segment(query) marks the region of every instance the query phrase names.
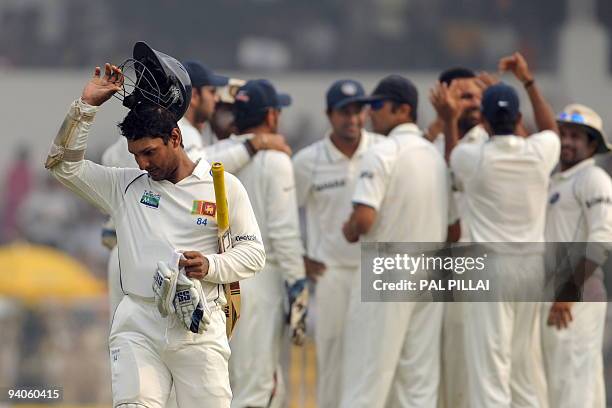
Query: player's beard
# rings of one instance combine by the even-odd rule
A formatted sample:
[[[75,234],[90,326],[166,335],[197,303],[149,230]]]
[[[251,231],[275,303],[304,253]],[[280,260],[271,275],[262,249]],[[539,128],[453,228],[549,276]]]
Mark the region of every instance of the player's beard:
[[[464,135],[476,126],[480,124],[480,115],[475,113],[479,110],[476,108],[465,110],[461,116],[460,116],[457,124],[460,132]]]

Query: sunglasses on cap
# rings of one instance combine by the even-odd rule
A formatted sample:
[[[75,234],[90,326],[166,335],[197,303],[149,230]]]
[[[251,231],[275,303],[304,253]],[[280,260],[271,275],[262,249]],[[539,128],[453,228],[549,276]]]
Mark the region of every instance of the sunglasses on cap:
[[[577,113],[567,114],[569,113],[564,112],[560,114],[559,113],[558,120],[575,123],[581,124],[585,124],[586,122],[585,118],[581,114]]]

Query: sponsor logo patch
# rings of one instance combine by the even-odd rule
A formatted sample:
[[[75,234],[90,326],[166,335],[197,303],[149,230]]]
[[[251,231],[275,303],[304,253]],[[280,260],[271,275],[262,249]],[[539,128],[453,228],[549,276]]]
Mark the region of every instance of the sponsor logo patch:
[[[161,195],[151,191],[145,190],[140,200],[140,203],[152,208],[157,208],[159,207]]]
[[[323,190],[334,188],[342,187],[345,186],[346,182],[343,178],[339,180],[335,180],[323,182],[324,183],[314,185],[313,187],[315,191],[319,192]]]
[[[612,201],[609,197],[596,197],[586,201],[586,207],[589,209],[594,206],[597,205],[610,204]]]
[[[560,193],[559,192],[555,192],[550,198],[549,200],[549,204],[554,204],[558,201],[560,197]]]
[[[249,235],[241,235],[235,236],[235,240],[236,242],[243,241],[257,241],[257,237],[253,234]]]
[[[216,204],[214,203],[201,200],[194,200],[193,202],[191,214],[194,215],[205,215],[209,216],[214,217],[216,213]]]

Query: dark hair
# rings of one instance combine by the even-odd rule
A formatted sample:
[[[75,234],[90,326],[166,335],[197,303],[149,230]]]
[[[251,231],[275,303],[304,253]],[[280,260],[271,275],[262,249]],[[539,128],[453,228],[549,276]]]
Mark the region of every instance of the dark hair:
[[[129,112],[121,123],[118,124],[121,134],[126,137],[128,141],[136,140],[147,137],[154,138],[159,137],[163,139],[165,145],[168,143],[173,129],[178,127],[174,114],[163,108],[155,105],[141,103]]]
[[[254,127],[260,125],[265,122],[268,113],[268,109],[266,109],[256,113],[250,113],[247,115],[238,111],[234,110],[235,119],[234,120],[234,124],[236,127],[238,132],[242,134],[247,130]]]
[[[457,79],[472,78],[476,77],[475,72],[467,68],[461,67],[455,67],[447,70],[441,73],[439,77],[439,81],[447,85],[451,84],[453,80]]]
[[[394,100],[390,100],[391,104],[391,109],[392,113],[394,113],[398,110],[401,105],[405,104],[410,106],[411,108],[410,113],[410,117],[412,121],[416,123],[417,119],[417,106],[414,106],[410,104],[403,102],[398,102]]]
[[[495,120],[493,121],[488,120],[494,135],[507,135],[514,134],[517,124],[518,118],[513,115],[509,112],[505,110],[499,110],[496,115]]]

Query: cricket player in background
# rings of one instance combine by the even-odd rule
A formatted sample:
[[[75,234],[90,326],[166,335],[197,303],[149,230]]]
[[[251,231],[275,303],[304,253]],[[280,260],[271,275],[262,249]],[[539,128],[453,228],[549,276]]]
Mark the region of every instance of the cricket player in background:
[[[235,177],[227,174],[225,178],[232,231],[237,236],[254,236],[252,240],[235,240],[233,249],[217,255],[218,244],[214,211],[194,214],[195,202],[214,204],[204,207],[214,209],[215,197],[209,165],[204,159],[193,163],[182,149],[180,131],[176,122],[186,110],[191,92],[189,78],[178,61],[139,42],[134,48],[134,63],[145,68],[139,71],[138,76],[152,76],[155,80],[141,81],[139,77],[133,82],[141,84],[162,84],[146,89],[136,87],[134,93],[124,96],[124,104],[131,110],[119,126],[141,170],[103,167],[84,159],[88,134],[99,106],[123,89],[123,74],[118,67],[106,64],[102,73],[98,67],[79,99],[74,102],[51,148],[46,166],[60,182],[113,218],[116,222],[122,287],[125,293],[116,311],[110,332],[110,351],[114,407],[163,407],[174,383],[179,407],[229,407],[231,399],[228,370],[229,350],[223,310],[225,300],[221,284],[252,276],[264,266],[265,255],[258,228],[246,191]],[[155,304],[152,280],[158,268],[183,269],[186,276],[199,281],[209,314],[200,320],[194,312],[191,331],[174,315],[163,318]],[[179,259],[176,251],[183,251]]]
[[[235,174],[244,185],[253,205],[254,212],[260,226],[267,260],[263,271],[255,277],[241,283],[241,317],[231,341],[230,378],[234,397],[232,403],[232,408],[268,407],[275,391],[275,375],[280,377],[279,362],[285,326],[284,302],[288,295],[291,303],[306,290],[302,243],[300,237],[299,222],[295,191],[295,181],[290,157],[282,152],[267,151],[256,154],[251,162]],[[242,144],[256,134],[277,132],[281,110],[290,105],[290,97],[286,94],[279,94],[268,80],[251,80],[238,89],[234,103],[235,125],[239,134],[220,142],[225,145]],[[234,237],[237,240],[249,241],[257,237],[246,235]],[[283,399],[282,395],[275,394],[274,399]]]
[[[438,84],[430,91],[430,101],[437,113],[437,118],[430,127],[427,136],[447,161],[452,148],[458,143],[483,144],[489,137],[481,123],[480,107],[484,82],[471,70],[464,68],[454,68],[445,71],[440,75]],[[440,407],[457,408],[468,408],[468,392],[467,378],[464,374],[466,364],[463,340],[463,302],[457,301],[445,303],[441,340],[441,372],[439,401]],[[465,210],[465,200],[462,193],[454,189],[453,194],[455,214],[448,214],[451,221],[458,217],[460,223],[449,229],[449,241],[459,240],[465,242],[469,242],[468,228],[462,215]],[[480,75],[486,79],[491,79],[489,75]]]
[[[301,150],[294,157],[293,161],[296,179],[298,205],[305,209],[306,223],[307,251],[304,260],[307,276],[316,283],[315,300],[318,311],[315,322],[315,338],[317,361],[317,405],[321,408],[334,408],[339,407],[344,333],[352,281],[359,272],[360,248],[358,243],[348,243],[341,234],[342,224],[352,212],[351,200],[358,175],[360,158],[368,149],[383,138],[364,129],[366,115],[365,104],[369,101],[361,84],[355,80],[346,79],[334,82],[326,93],[327,116],[332,130],[322,139]]]
[[[517,135],[517,127],[521,119],[518,96],[514,88],[502,83],[491,86],[484,93],[482,101],[483,124],[492,138],[485,144],[458,144],[451,153],[450,166],[457,183],[463,190],[466,202],[465,217],[471,242],[518,243],[513,245],[492,247],[496,262],[487,262],[487,268],[498,277],[495,284],[504,287],[513,287],[512,283],[536,296],[541,294],[544,278],[543,247],[529,243],[543,242],[547,191],[551,172],[558,161],[560,146],[554,114],[541,94],[524,58],[519,53],[500,59],[499,68],[501,72],[510,71],[522,83],[527,92],[533,108],[535,120],[540,132],[526,138]],[[535,336],[539,321],[539,304],[532,302],[464,302],[464,337],[469,389],[468,394],[471,408],[507,407],[511,406],[540,407],[537,391],[538,374],[543,375],[541,362],[534,359]],[[516,251],[519,243],[525,243],[523,251]]]
[[[386,140],[371,147],[363,156],[353,198],[353,211],[343,227],[343,233],[348,242],[445,242],[447,235],[449,186],[448,173],[444,160],[433,145],[425,139],[416,124],[418,100],[417,90],[409,80],[397,75],[392,75],[381,80],[373,92],[370,115],[374,131],[388,136]],[[357,274],[351,295],[346,326],[341,403],[342,408],[410,407],[433,408],[437,407],[440,357],[440,334],[444,304],[431,302],[361,302],[360,275]]]
[[[576,271],[570,282],[582,292],[582,302],[575,302],[561,298],[553,303],[544,303],[542,310],[542,343],[548,388],[549,405],[556,408],[575,407],[602,408],[606,406],[602,351],[607,305],[607,299],[602,270],[598,267],[606,260],[612,244],[612,182],[604,170],[595,166],[594,154],[608,152],[610,148],[606,141],[600,116],[590,108],[577,104],[566,106],[557,118],[561,141],[560,167],[551,177],[546,222],[546,240],[550,242],[580,242],[587,243],[585,258],[571,262]]]
[[[489,136],[481,124],[480,104],[483,90],[496,81],[493,77],[484,73],[477,77],[473,71],[466,68],[456,67],[447,70],[440,74],[438,83],[430,93],[430,100],[437,113],[437,117],[429,127],[425,135],[436,147],[448,162],[450,152],[456,143],[481,143],[488,140]],[[447,138],[452,142],[446,143]]]

